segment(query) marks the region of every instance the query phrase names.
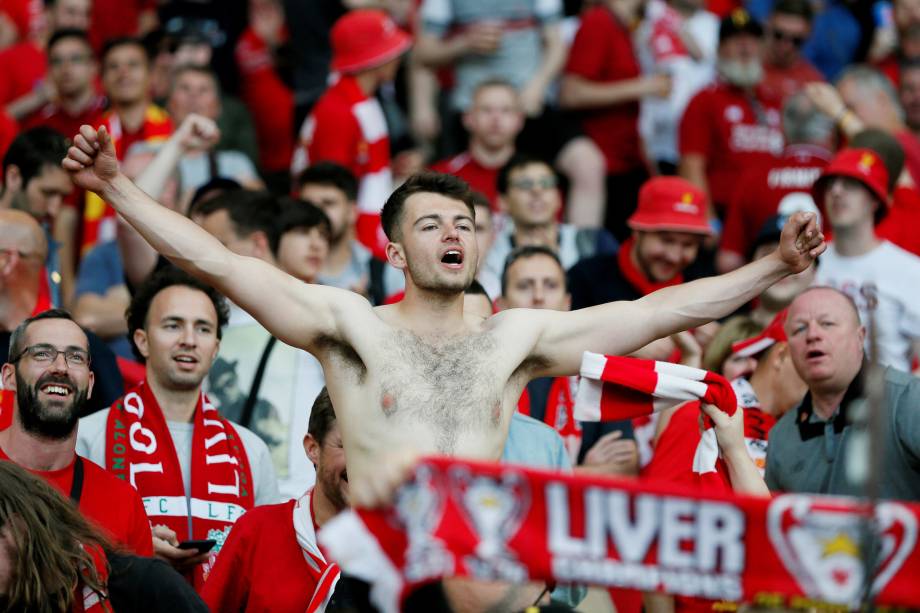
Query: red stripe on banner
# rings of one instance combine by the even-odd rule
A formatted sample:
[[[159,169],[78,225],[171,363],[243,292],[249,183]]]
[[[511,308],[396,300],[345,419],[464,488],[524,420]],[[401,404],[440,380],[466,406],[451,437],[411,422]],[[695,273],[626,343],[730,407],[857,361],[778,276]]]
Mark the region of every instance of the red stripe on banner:
[[[618,384],[604,382],[602,386],[601,405],[601,421],[615,421],[640,417],[651,415],[654,411],[653,398],[647,393],[622,386]]]
[[[871,513],[855,499],[792,494],[758,498],[721,493],[702,493],[682,486],[542,471],[516,466],[469,462],[451,458],[429,458],[418,465],[412,479],[398,490],[392,508],[354,511],[372,533],[392,565],[402,573],[405,589],[444,575],[516,582],[529,580],[567,582],[652,591],[711,600],[741,601],[778,607],[810,608],[821,602],[847,607],[859,604],[864,576],[861,558],[862,526]],[[920,505],[889,501],[876,504],[874,513],[883,546],[872,586],[875,604],[920,607],[920,551],[917,546]],[[358,536],[335,528],[342,516],[326,524],[319,538],[331,553],[344,554]],[[348,565],[341,563],[343,573],[350,573]]]

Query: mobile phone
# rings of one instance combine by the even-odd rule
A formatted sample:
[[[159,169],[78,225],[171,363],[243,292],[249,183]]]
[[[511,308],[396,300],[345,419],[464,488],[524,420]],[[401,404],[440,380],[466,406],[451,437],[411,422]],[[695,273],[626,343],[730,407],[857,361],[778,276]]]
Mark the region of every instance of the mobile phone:
[[[216,544],[216,540],[212,539],[203,539],[199,540],[189,540],[178,543],[178,548],[183,550],[192,549],[196,549],[200,553],[208,553]]]

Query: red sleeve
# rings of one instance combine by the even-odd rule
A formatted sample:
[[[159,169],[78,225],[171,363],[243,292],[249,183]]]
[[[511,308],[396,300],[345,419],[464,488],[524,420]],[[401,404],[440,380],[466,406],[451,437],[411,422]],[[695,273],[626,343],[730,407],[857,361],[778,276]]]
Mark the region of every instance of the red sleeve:
[[[147,515],[141,498],[134,488],[130,488],[133,493],[132,500],[133,508],[131,512],[129,539],[130,540],[128,544],[137,555],[145,557],[149,557],[153,556],[153,551],[152,534],[149,520]]]
[[[688,105],[681,120],[679,132],[679,146],[681,155],[697,153],[708,157],[711,145],[710,140],[710,119],[708,111],[708,96],[705,90],[696,94]]]
[[[329,161],[337,163],[355,172],[356,168],[359,127],[348,109],[323,108],[316,111],[314,133],[310,143],[308,153],[311,164],[321,161]]]
[[[585,13],[570,49],[565,69],[565,73],[576,75],[591,80],[602,80],[603,73],[608,55],[607,50],[610,40],[610,32],[603,21],[610,18],[603,13],[608,9],[599,7]]]
[[[251,547],[250,528],[256,515],[247,513],[234,524],[226,541],[220,550],[215,563],[208,576],[200,595],[211,611],[245,611],[250,591],[250,581],[249,562],[252,556],[247,554]]]
[[[920,220],[920,191],[915,188],[899,187],[894,190],[891,207],[889,211],[876,228],[876,235],[880,238],[888,240],[900,247],[916,255],[920,255],[920,234],[916,230]]]

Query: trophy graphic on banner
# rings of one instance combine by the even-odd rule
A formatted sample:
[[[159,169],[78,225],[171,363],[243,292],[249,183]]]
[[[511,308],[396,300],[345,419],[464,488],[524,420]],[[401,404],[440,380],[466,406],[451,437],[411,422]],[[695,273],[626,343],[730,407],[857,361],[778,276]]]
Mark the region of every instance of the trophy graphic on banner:
[[[436,485],[433,472],[430,467],[422,465],[416,471],[413,480],[400,487],[397,493],[394,508],[399,522],[406,532],[408,542],[406,554],[405,575],[411,582],[453,573],[453,559],[444,547],[442,541],[432,535],[442,520],[444,509],[444,499],[442,491]]]
[[[527,571],[506,544],[516,534],[530,505],[530,494],[527,482],[519,473],[507,471],[499,479],[483,475],[472,476],[466,468],[459,467],[450,472],[450,478],[452,494],[459,504],[479,540],[474,555],[465,557],[464,561],[473,575],[482,579],[499,579],[507,581],[522,581],[527,579]]]

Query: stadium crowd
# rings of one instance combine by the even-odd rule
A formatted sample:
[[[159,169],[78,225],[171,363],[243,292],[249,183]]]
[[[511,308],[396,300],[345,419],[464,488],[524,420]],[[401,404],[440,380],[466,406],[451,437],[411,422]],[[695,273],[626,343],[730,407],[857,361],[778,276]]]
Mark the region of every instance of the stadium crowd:
[[[0,0],[0,611],[366,611],[370,587],[340,570],[316,540],[323,526],[346,508],[385,504],[418,455],[438,454],[753,496],[790,492],[862,496],[866,481],[852,465],[881,467],[869,479],[881,498],[920,502],[920,220],[920,0],[203,0]],[[742,409],[730,417],[705,401],[690,401],[632,420],[577,420],[580,365],[585,351],[702,368],[727,378]],[[489,583],[449,577],[405,601],[406,611],[574,610],[585,599],[585,586]],[[617,611],[725,610],[730,604],[611,587],[609,597]],[[714,474],[699,475],[694,454],[705,437],[702,415],[713,425],[721,457]],[[866,398],[887,410],[872,463],[861,436]]]

